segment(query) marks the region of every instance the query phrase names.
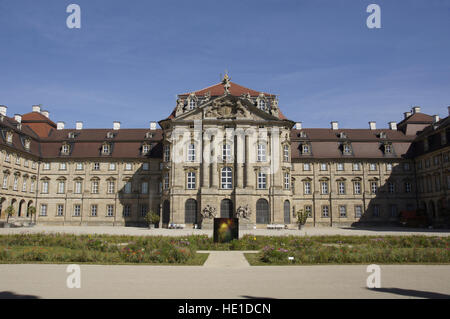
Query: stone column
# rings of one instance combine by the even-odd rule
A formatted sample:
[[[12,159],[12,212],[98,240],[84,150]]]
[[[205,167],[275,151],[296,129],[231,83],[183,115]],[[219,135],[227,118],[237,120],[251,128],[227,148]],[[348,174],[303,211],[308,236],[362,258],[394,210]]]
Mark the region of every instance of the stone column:
[[[212,164],[211,162],[212,170],[211,174],[212,176],[212,188],[218,188],[219,174],[219,173],[217,170],[217,162],[216,145],[216,140],[215,136],[212,136],[211,140],[211,144],[212,150],[211,150],[213,154],[211,157]]]
[[[210,145],[208,137],[208,136],[204,131],[203,136],[203,148],[202,169],[202,187],[209,188],[210,186],[210,178],[209,174],[210,156],[211,152],[210,149]]]
[[[236,146],[235,151],[236,149],[235,157],[236,169],[237,177],[236,175],[237,180],[237,184],[236,184],[238,188],[243,188],[244,180],[243,172],[243,168],[245,161],[245,141],[244,132],[240,129],[239,128],[236,132]]]

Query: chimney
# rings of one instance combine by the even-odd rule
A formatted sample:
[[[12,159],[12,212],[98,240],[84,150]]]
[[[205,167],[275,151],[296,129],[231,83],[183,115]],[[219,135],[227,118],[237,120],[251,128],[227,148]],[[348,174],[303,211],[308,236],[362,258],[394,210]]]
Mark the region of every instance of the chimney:
[[[421,110],[420,106],[415,106],[412,108],[412,112],[413,114],[417,113],[420,113],[421,111]]]
[[[157,123],[155,122],[150,122],[150,130],[156,130],[157,126]]]
[[[404,119],[407,119],[410,115],[411,117],[411,112],[404,112]]]
[[[302,128],[302,122],[296,122],[295,125],[295,129],[297,130],[301,130]],[[450,106],[449,109],[450,111]]]
[[[83,128],[83,122],[79,121],[77,121],[76,124],[76,130],[82,130]]]
[[[15,114],[14,116],[14,120],[19,123],[21,123],[22,117],[20,114]]]
[[[433,123],[436,123],[440,120],[439,115],[433,115]]]
[[[389,125],[390,130],[397,130],[397,123],[395,122],[390,122],[388,123]]]
[[[376,128],[376,122],[375,121],[371,121],[370,120],[369,125],[370,130],[375,130]]]
[[[113,130],[120,130],[121,123],[118,121],[114,121],[113,124]]]
[[[0,105],[0,115],[5,116],[6,116],[7,112],[7,106],[4,105]],[[449,109],[450,111],[450,106]]]
[[[43,115],[47,118],[49,118],[49,111],[45,110],[42,110],[41,113]]]
[[[338,128],[338,122],[337,121],[333,121],[332,120],[331,125],[332,130],[337,130]]]
[[[32,108],[32,112],[36,112],[40,113],[41,112],[41,108],[40,105],[33,105]]]
[[[58,121],[57,124],[57,130],[63,130],[65,127],[65,123],[61,121]]]

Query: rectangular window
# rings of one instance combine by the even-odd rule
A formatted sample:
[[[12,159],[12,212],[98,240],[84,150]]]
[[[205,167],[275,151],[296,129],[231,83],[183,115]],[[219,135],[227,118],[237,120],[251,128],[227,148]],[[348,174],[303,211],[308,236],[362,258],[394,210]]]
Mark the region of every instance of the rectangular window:
[[[194,162],[195,160],[195,144],[191,143],[190,145],[189,143],[188,150],[188,161],[190,162]]]
[[[64,205],[62,204],[58,204],[57,207],[57,211],[56,216],[63,216],[64,214]]]
[[[325,163],[321,163],[320,166],[320,170],[323,171],[327,171],[327,164]]]
[[[359,163],[353,163],[353,170],[355,171],[359,171],[360,169],[361,168]]]
[[[258,175],[258,189],[266,189],[266,174],[262,172],[259,172]]]
[[[346,206],[342,205],[338,207],[340,208],[339,209],[340,217],[342,218],[346,218],[347,216]]]
[[[321,193],[324,194],[328,194],[328,182],[321,182]]]
[[[165,145],[164,148],[164,162],[169,162],[170,160],[170,145]]]
[[[26,192],[27,188],[27,180],[25,177],[23,180],[22,188],[22,192]]]
[[[169,189],[169,175],[167,172],[164,176],[164,188],[165,190]]]
[[[27,167],[29,166],[29,162],[26,158],[24,161],[24,166]]]
[[[322,207],[322,217],[325,218],[329,217],[329,206],[325,205],[323,206]]]
[[[344,164],[342,163],[338,163],[337,166],[337,170],[340,171],[344,171]]]
[[[32,180],[30,186],[30,192],[33,193],[35,192],[35,182],[36,181]]]
[[[354,184],[354,193],[358,195],[361,194],[361,182],[357,181],[355,181]]]
[[[375,217],[379,217],[380,215],[380,209],[379,205],[373,205],[373,216]]]
[[[4,173],[2,187],[3,189],[7,189],[8,187],[8,179],[9,175],[5,174]]]
[[[95,205],[91,205],[91,216],[93,217],[97,217],[98,213],[97,215],[98,211],[98,205],[94,204]]]
[[[77,217],[81,216],[81,205],[77,204],[75,206],[74,204],[74,209],[73,216]]]
[[[149,153],[150,149],[150,145],[146,144],[145,143],[142,147],[142,152],[144,155]]]
[[[143,182],[141,185],[141,193],[144,194],[148,194],[148,182]]]
[[[10,162],[10,154],[8,153],[6,153],[5,157],[5,161],[8,162]]]
[[[50,163],[44,163],[43,165],[43,169],[46,170],[50,170]]]
[[[59,168],[61,170],[66,170],[67,168],[67,167],[66,163],[60,163]]]
[[[303,170],[306,171],[310,171],[310,164],[308,163],[304,163],[303,166]]]
[[[405,191],[406,193],[410,193],[411,191],[411,183],[409,182],[405,182]],[[437,177],[437,180],[439,180],[439,177]]]
[[[116,170],[116,163],[109,163],[109,170],[112,171]]]
[[[288,145],[284,145],[283,150],[283,158],[284,162],[289,162],[289,147]]]
[[[346,194],[345,193],[345,182],[341,182],[343,181],[339,182],[338,183],[338,191],[340,195]]]
[[[266,160],[266,145],[261,143],[259,145],[258,143],[257,154],[257,158],[258,162],[265,162]]]
[[[65,192],[65,182],[63,181],[58,181],[58,193],[60,194],[64,194]]]
[[[142,167],[144,171],[148,171],[149,169],[149,163],[143,163]]]
[[[124,189],[124,190],[126,194],[130,194],[131,192],[131,187],[132,189],[131,184],[131,182],[126,182]]]
[[[195,172],[188,172],[187,177],[187,189],[195,189],[196,187],[196,176]]]
[[[21,161],[21,159],[18,155],[16,158],[16,165],[20,165]]]
[[[302,154],[310,154],[310,146],[307,144],[303,144],[302,147]]]
[[[18,177],[16,174],[14,177],[13,190],[17,191],[18,189]]]
[[[232,169],[229,167],[223,167],[221,171],[221,188],[224,189],[232,189]]]
[[[75,184],[75,193],[77,194],[81,194],[82,190],[82,182],[80,181],[76,181]]]
[[[125,217],[129,217],[131,213],[131,205],[127,204],[125,204],[123,210],[123,216]]]
[[[304,194],[307,195],[311,194],[311,182],[304,182]]]
[[[76,163],[76,170],[83,170],[83,163]]]
[[[355,218],[361,218],[362,214],[362,206],[358,205],[356,206],[355,207]]]
[[[130,163],[125,163],[125,170],[127,171],[131,171],[132,169],[132,164]]]
[[[111,180],[109,181],[108,182],[108,194],[114,194],[115,192],[115,182]]]
[[[388,192],[392,194],[393,193],[395,192],[395,184],[391,182],[389,182],[388,185]]]
[[[231,146],[228,144],[223,144],[222,149],[222,160],[225,161],[230,161],[231,159]]]
[[[106,216],[109,217],[113,217],[114,215],[114,205],[107,205],[107,209]]]
[[[284,187],[286,190],[290,189],[290,175],[289,173],[285,173],[284,176]]]
[[[49,182],[47,181],[43,181],[42,184],[42,193],[47,194],[48,194],[49,190]]]
[[[308,218],[312,217],[312,206],[308,205],[305,206],[305,211],[307,215]]]
[[[144,204],[140,206],[140,215],[141,217],[145,217],[148,211],[148,206]]]
[[[99,192],[99,182],[97,181],[92,181],[91,190],[92,194],[98,194]]]
[[[97,162],[93,164],[93,170],[96,171],[100,170],[100,163]]]
[[[372,181],[371,184],[371,190],[372,194],[373,194],[377,193],[378,187],[378,185],[376,181]]]
[[[397,205],[390,205],[390,213],[391,217],[396,217],[398,216],[398,212]]]
[[[404,171],[410,171],[410,164],[407,162],[403,164]]]
[[[386,171],[392,171],[392,163],[387,163],[386,166]]]
[[[41,204],[40,209],[40,216],[47,216],[47,204]]]

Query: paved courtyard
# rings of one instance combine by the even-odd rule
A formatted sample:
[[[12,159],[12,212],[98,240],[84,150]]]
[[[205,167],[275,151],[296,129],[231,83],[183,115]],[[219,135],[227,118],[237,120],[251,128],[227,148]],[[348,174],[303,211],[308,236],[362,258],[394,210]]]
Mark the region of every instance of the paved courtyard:
[[[34,233],[59,233],[82,234],[100,234],[123,235],[148,236],[162,235],[165,236],[184,236],[194,234],[212,236],[212,230],[192,229],[151,229],[140,227],[124,227],[102,226],[49,226],[37,225],[33,227],[11,228],[0,228],[0,235],[5,234]],[[299,235],[317,236],[322,235],[369,235],[373,236],[394,235],[418,235],[441,236],[450,236],[450,230],[436,229],[425,229],[394,227],[370,227],[364,228],[342,227],[306,227],[301,230],[272,230],[262,229],[240,230],[240,236],[247,234],[276,236]]]
[[[66,265],[0,265],[0,298],[156,298],[192,299],[231,298],[341,298],[345,299],[372,298],[450,298],[450,265],[381,265],[381,288],[373,290],[366,288],[367,271],[365,265],[290,266],[251,266],[227,264],[217,265],[214,261],[211,265],[197,266],[117,266],[81,265],[81,288],[67,288],[66,283],[67,278]]]

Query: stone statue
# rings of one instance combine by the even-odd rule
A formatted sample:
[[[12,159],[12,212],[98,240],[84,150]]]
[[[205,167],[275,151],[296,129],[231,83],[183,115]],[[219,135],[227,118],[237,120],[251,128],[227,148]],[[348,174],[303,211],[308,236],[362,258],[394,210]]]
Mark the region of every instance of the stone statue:
[[[236,216],[237,218],[241,218],[249,220],[251,214],[250,209],[248,205],[248,204],[244,206],[239,206],[236,211]]]
[[[179,116],[178,115],[183,113],[184,104],[184,100],[180,98],[178,100],[177,98],[177,103],[176,112],[175,116]]]
[[[224,79],[223,77],[222,83],[224,86],[224,90],[225,94],[230,94],[229,88],[231,87],[230,80],[231,82],[231,78],[227,75],[229,74],[225,74]]]
[[[216,217],[216,209],[213,207],[209,205],[206,205],[204,209],[202,210],[201,214],[204,219],[209,218],[207,219],[212,219]]]

